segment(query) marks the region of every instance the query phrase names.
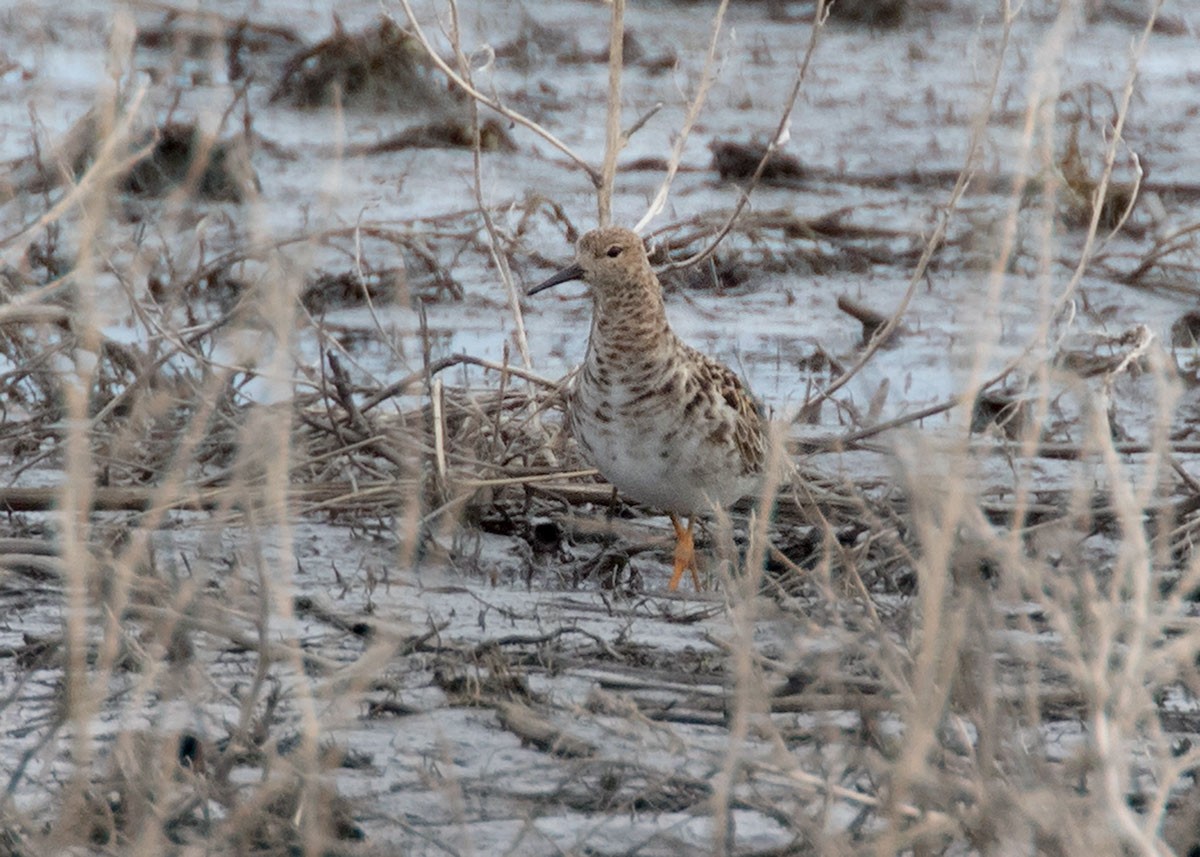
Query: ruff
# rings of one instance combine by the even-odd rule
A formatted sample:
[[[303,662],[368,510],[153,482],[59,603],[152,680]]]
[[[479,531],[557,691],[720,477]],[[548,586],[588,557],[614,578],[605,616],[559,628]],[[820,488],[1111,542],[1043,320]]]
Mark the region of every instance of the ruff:
[[[676,531],[675,569],[668,588],[675,590],[684,571],[690,570],[698,588],[691,523],[696,515],[728,505],[754,490],[764,465],[766,443],[763,422],[753,399],[734,371],[680,341],[667,322],[660,284],[650,265],[640,238],[630,230],[610,226],[587,233],[578,242],[576,263],[529,290],[529,296],[563,282],[582,278],[591,288],[593,316],[586,358],[569,393],[569,413],[573,432],[589,461],[628,499],[669,512]],[[679,515],[690,518],[686,528],[679,522]]]

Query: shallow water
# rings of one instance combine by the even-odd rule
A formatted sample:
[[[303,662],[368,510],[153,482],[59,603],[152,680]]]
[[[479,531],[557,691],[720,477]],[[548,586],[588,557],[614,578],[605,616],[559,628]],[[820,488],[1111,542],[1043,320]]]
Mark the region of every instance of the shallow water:
[[[422,649],[386,665],[395,693],[414,714],[374,720],[324,685],[319,689],[325,733],[371,757],[364,770],[337,772],[338,789],[374,808],[362,825],[373,842],[401,842],[413,853],[440,853],[431,831],[462,853],[557,853],[597,848],[667,854],[711,844],[701,799],[626,811],[633,798],[703,785],[727,760],[728,724],[650,722],[605,713],[595,695],[619,692],[622,669],[648,689],[675,665],[720,685],[732,620],[722,599],[640,599],[612,604],[608,592],[571,592],[549,561],[528,559],[519,540],[481,534],[475,563],[398,569],[393,533],[301,520],[293,532],[206,531],[207,518],[179,514],[163,536],[163,556],[188,556],[215,577],[254,577],[238,550],[288,569],[275,604],[299,595],[328,600],[342,616],[381,616],[397,638],[441,622],[445,645],[458,649],[567,626],[594,635],[575,644],[513,646],[524,656],[550,658],[527,675],[561,724],[602,749],[600,761],[637,763],[618,784],[612,810],[570,790],[605,778],[533,747],[499,724],[495,711],[452,701],[434,679],[441,655]],[[1153,372],[1087,378],[1044,368],[1064,350],[1123,354],[1104,339],[1145,324],[1161,346],[1198,294],[1194,246],[1173,256],[1166,289],[1140,289],[1120,282],[1162,235],[1196,221],[1200,163],[1194,35],[1152,35],[1140,72],[1115,176],[1127,182],[1133,151],[1148,173],[1127,230],[1105,242],[1062,317],[1048,318],[1081,252],[1082,230],[1039,218],[1036,195],[1015,220],[1016,250],[1005,274],[989,274],[1010,206],[1009,179],[1038,173],[1044,136],[1060,156],[1074,110],[1084,115],[1077,142],[1095,177],[1137,30],[1107,21],[1056,23],[1055,4],[1026,4],[1005,54],[971,185],[950,222],[947,245],[917,288],[899,334],[801,433],[826,439],[946,401],[1029,350],[1023,388],[1045,399],[1048,438],[1080,443],[1080,417],[1101,401],[1126,440],[1145,440],[1155,429],[1164,376]],[[725,249],[742,254],[743,282],[725,289],[671,287],[666,298],[672,324],[685,340],[736,367],[775,414],[788,418],[835,374],[812,359],[819,349],[847,367],[860,355],[861,325],[836,307],[842,295],[889,314],[905,293],[915,257],[947,201],[991,79],[1002,32],[991,6],[959,0],[887,32],[832,24],[824,31],[792,118],[786,150],[811,174],[798,188],[757,188],[749,210],[809,219],[840,212],[847,233],[799,239],[770,224],[733,234]],[[419,260],[384,238],[290,245],[280,254],[297,292],[309,273],[407,266],[413,298],[328,310],[319,321],[346,341],[360,373],[381,383],[421,367],[423,304],[431,357],[457,354],[518,363],[517,321],[481,239],[470,152],[431,149],[343,157],[345,147],[376,142],[417,121],[412,116],[333,110],[302,112],[267,101],[286,51],[250,56],[261,79],[248,89],[248,112],[258,141],[252,160],[262,197],[244,206],[148,203],[150,216],[132,221],[120,202],[105,228],[107,240],[129,259],[138,240],[167,260],[210,261],[249,237],[273,240],[359,225],[419,235],[463,295],[455,300],[433,289]],[[606,65],[564,58],[573,43],[585,54],[605,51],[608,8],[600,3],[527,1],[463,8],[464,43],[478,85],[534,117],[594,165],[602,160]],[[719,44],[720,72],[687,147],[667,205],[651,230],[728,210],[742,192],[710,169],[709,141],[770,137],[810,33],[801,4],[778,4],[792,20],[771,19],[765,3],[733,3]],[[0,158],[20,158],[58,138],[105,94],[111,5],[19,3],[0,15],[0,52],[12,65],[0,79],[12,96],[0,102]],[[551,199],[580,231],[596,223],[595,189],[563,156],[523,129],[512,128],[517,152],[483,154],[481,194],[507,242],[517,288],[536,282],[572,254],[562,227],[535,199]],[[631,64],[624,78],[624,124],[662,105],[622,152],[620,164],[667,156],[697,82],[711,22],[708,6],[659,2],[633,5],[626,21],[649,59],[674,54],[677,66]],[[533,370],[559,378],[585,353],[590,306],[580,286],[567,286],[521,303]],[[306,384],[320,364],[317,321],[299,312],[285,344],[256,327],[223,341],[219,358],[286,367],[243,391],[263,403]],[[814,455],[814,467],[849,482],[923,466],[933,478],[957,469],[922,454],[954,444],[967,420],[953,411],[924,420],[899,434],[900,458],[859,453]],[[136,89],[150,70],[181,85],[176,113],[214,124],[233,98],[223,64],[139,48],[127,84]],[[254,666],[216,641],[179,680],[190,728],[216,733],[238,711],[227,694]],[[971,462],[981,496],[1021,481],[1062,486],[1111,478],[1099,466],[1042,459],[1011,465],[997,458]],[[786,847],[792,837],[762,805],[796,793],[752,777],[739,785],[734,852]],[[61,592],[50,585],[6,593],[3,645],[60,632]],[[277,0],[248,9],[240,3],[208,4],[207,10],[290,28],[312,42],[329,34],[330,16],[319,4]],[[784,660],[839,643],[816,624],[770,614],[756,626],[754,646]],[[275,629],[339,663],[353,664],[366,644],[323,621],[302,617]],[[135,344],[143,334],[115,277],[97,276],[98,319],[108,338]],[[628,224],[639,220],[662,177],[656,169],[618,174],[613,219]],[[173,729],[180,712],[166,703],[127,710],[117,703],[94,729],[101,738],[147,723]],[[66,750],[42,755],[17,793],[20,809],[34,806],[71,765]],[[14,711],[28,722],[44,718],[59,672],[36,671]],[[525,65],[492,53],[520,36],[530,19],[556,36]],[[14,235],[45,209],[42,196],[22,194],[0,208],[0,235]],[[1197,385],[1179,385],[1169,433],[1194,435]],[[1060,104],[1060,122],[1026,144],[1025,114],[1031,103]],[[44,484],[60,477],[14,458],[0,463],[5,484]],[[374,21],[376,3],[339,3],[337,15],[350,32]],[[8,743],[5,776],[42,735],[35,729]],[[145,115],[161,122],[175,93],[151,86]],[[135,4],[127,14],[141,28],[162,24],[161,8]],[[771,762],[773,746],[752,736],[744,751],[755,764]],[[856,712],[815,713],[821,729],[841,730]],[[63,246],[80,242],[79,216],[64,218]],[[23,244],[0,245],[4,263],[20,267]],[[853,816],[841,805],[824,821],[841,832]],[[281,666],[276,678],[292,690],[308,680]],[[795,758],[819,767],[823,748],[806,745]],[[475,369],[446,383],[494,384]],[[661,563],[638,560],[655,592]],[[420,14],[431,34],[442,10],[426,4]],[[238,272],[255,283],[266,267],[251,262]],[[190,309],[203,318],[220,312],[201,299]],[[1145,465],[1131,457],[1130,478]]]

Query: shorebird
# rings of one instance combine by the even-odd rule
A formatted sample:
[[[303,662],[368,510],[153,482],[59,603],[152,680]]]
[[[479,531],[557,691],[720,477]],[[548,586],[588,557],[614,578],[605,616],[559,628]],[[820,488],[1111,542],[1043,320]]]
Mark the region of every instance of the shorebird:
[[[696,515],[729,505],[753,491],[763,472],[767,446],[763,419],[750,393],[734,371],[681,341],[668,324],[660,284],[638,235],[625,228],[605,227],[586,233],[577,244],[576,262],[529,289],[527,296],[571,280],[583,280],[590,288],[594,311],[585,361],[568,392],[568,412],[572,429],[586,457],[619,492],[631,500],[668,512],[675,531],[674,570],[667,589],[675,591],[686,569],[699,590],[693,531]]]

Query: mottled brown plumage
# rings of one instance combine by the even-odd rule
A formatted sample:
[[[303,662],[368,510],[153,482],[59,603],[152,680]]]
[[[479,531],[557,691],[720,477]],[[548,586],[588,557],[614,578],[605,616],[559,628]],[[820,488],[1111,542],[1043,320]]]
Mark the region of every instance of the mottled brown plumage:
[[[569,395],[571,426],[586,456],[625,497],[670,512],[678,536],[671,590],[687,568],[696,576],[690,522],[685,529],[677,519],[728,505],[753,490],[765,464],[766,442],[763,421],[750,393],[732,370],[680,341],[667,322],[659,280],[652,270],[640,238],[630,230],[610,226],[587,233],[578,242],[576,263],[529,290],[531,295],[562,282],[579,278],[589,284],[593,301],[593,318],[586,357]]]

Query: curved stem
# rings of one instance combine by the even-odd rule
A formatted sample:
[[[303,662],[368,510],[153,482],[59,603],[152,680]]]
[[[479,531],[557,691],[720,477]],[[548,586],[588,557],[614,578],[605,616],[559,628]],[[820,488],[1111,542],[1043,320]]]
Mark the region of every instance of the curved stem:
[[[454,70],[436,51],[418,22],[409,0],[399,0],[411,27],[412,32],[429,58],[451,82],[465,92],[470,98],[510,120],[532,131],[569,158],[585,171],[591,181],[598,189],[601,185],[601,174],[566,144],[535,121],[489,97],[477,89]]]

